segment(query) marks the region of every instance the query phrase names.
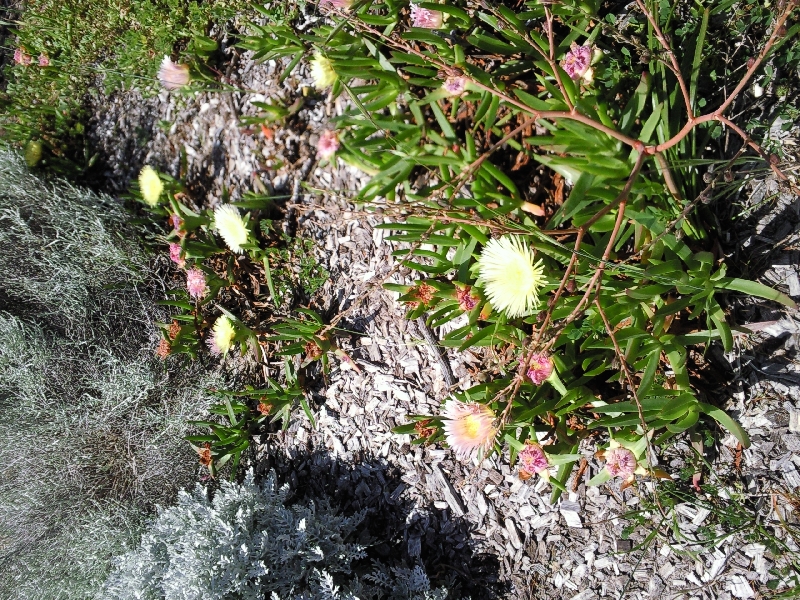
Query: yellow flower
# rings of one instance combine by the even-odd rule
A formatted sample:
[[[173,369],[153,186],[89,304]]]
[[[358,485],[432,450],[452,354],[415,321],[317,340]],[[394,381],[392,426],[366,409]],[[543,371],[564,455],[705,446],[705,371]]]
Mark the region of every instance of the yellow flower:
[[[229,248],[234,252],[239,253],[243,251],[242,245],[246,244],[249,236],[248,231],[238,209],[230,205],[222,205],[215,208],[214,215],[215,227]]]
[[[337,75],[332,66],[331,62],[324,56],[319,53],[315,53],[313,60],[311,62],[311,75],[317,90],[323,90],[333,85],[337,79]]]
[[[226,315],[221,315],[215,322],[213,326],[213,333],[212,337],[208,339],[208,344],[210,349],[213,354],[227,354],[231,347],[236,333],[233,323]]]
[[[142,197],[145,203],[153,208],[158,204],[164,188],[163,184],[157,172],[150,165],[143,167],[139,175],[139,184]]]
[[[494,308],[504,311],[511,318],[529,315],[540,305],[538,291],[545,284],[544,267],[541,260],[534,262],[534,252],[517,236],[504,236],[489,241],[484,248],[478,261],[479,273],[479,282]]]

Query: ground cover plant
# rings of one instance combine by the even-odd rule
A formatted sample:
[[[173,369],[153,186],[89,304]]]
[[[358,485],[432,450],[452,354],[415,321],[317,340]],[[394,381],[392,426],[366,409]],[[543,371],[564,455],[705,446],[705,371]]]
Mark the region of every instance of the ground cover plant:
[[[4,68],[2,83],[0,128],[6,141],[26,147],[26,158],[31,165],[43,160],[50,169],[56,168],[75,179],[77,168],[88,168],[95,160],[83,137],[88,118],[86,106],[88,94],[98,95],[98,86],[107,92],[133,87],[149,93],[157,93],[158,87],[151,84],[153,74],[165,58],[189,50],[208,60],[217,48],[217,43],[208,36],[214,28],[219,29],[238,13],[246,12],[246,3],[235,0],[215,0],[211,2],[197,2],[193,0],[160,0],[156,2],[131,0],[98,3],[90,1],[48,2],[16,2],[9,5],[1,19],[11,32],[5,39],[8,53],[13,55]]]
[[[550,480],[557,498],[580,455],[580,441],[607,429],[606,465],[592,483],[619,477],[629,484],[637,473],[669,478],[656,464],[653,449],[681,432],[718,423],[748,445],[746,433],[726,413],[706,400],[701,382],[690,378],[691,352],[718,342],[729,352],[734,335],[724,308],[724,294],[740,291],[794,307],[789,297],[758,283],[728,276],[727,267],[713,252],[704,206],[724,199],[737,183],[733,169],[745,159],[773,170],[788,187],[794,188],[774,157],[726,115],[780,48],[794,48],[793,2],[765,15],[756,10],[749,23],[759,35],[740,73],[714,53],[710,28],[733,4],[717,3],[704,7],[639,3],[622,23],[609,8],[577,3],[527,3],[515,10],[503,5],[326,2],[317,7],[326,17],[308,31],[296,32],[304,7],[264,7],[265,24],[254,25],[243,45],[259,59],[290,57],[284,76],[308,56],[318,92],[346,96],[354,107],[332,121],[319,143],[319,158],[339,157],[373,176],[356,199],[392,214],[412,214],[388,224],[399,264],[422,276],[413,287],[386,283],[409,306],[409,319],[423,316],[431,327],[453,324],[441,344],[461,351],[484,346],[500,358],[487,382],[466,390],[454,390],[441,415],[421,415],[397,432],[416,434],[418,443],[446,442],[463,459],[504,451],[526,477],[536,473]],[[216,320],[198,318],[198,308],[215,298],[224,277],[215,271],[207,289],[201,281],[202,260],[222,252],[230,286],[242,278],[230,275],[242,256],[271,286],[269,262],[257,240],[259,212],[246,202],[195,214],[162,190],[162,181],[155,179],[151,194],[141,185],[142,201],[173,224],[171,256],[187,270],[187,294],[200,302],[181,304],[183,320],[193,323],[194,349],[205,339],[213,352],[225,354],[235,346],[259,354],[276,341],[278,354],[304,354],[303,367],[332,355],[349,361],[332,339],[340,314],[327,323],[310,309],[255,329],[225,308]],[[704,175],[705,150],[724,134],[740,137],[739,147]],[[558,192],[546,197],[529,183],[541,164]],[[227,429],[208,438],[214,457],[228,455],[218,442],[230,439]],[[252,402],[248,410],[283,409],[295,402]],[[232,424],[235,420],[230,403],[224,408]],[[794,60],[793,49],[778,60]],[[268,397],[265,389],[249,395]]]
[[[367,511],[345,517],[327,502],[287,502],[288,486],[278,487],[273,471],[257,486],[250,471],[241,484],[224,483],[210,500],[208,491],[198,486],[193,494],[182,492],[177,506],[165,510],[151,523],[137,548],[119,559],[103,590],[104,598],[218,599],[235,598],[255,600],[269,598],[336,600],[390,598],[394,600],[443,600],[449,596],[445,588],[433,589],[422,567],[391,569],[378,561],[357,573],[356,564],[366,556],[365,548],[377,541],[359,533]]]
[[[219,380],[196,366],[171,372],[152,356],[153,320],[161,311],[148,296],[148,260],[127,223],[128,217],[120,203],[61,182],[43,181],[28,172],[22,158],[7,149],[0,149],[0,292],[0,429],[4,443],[0,449],[0,562],[4,574],[0,583],[2,598],[90,598],[107,576],[111,557],[124,551],[156,504],[171,503],[178,490],[194,481],[197,457],[181,438],[187,430],[187,419],[203,414],[210,401],[205,389],[219,384]]]
[[[266,4],[239,44],[259,60],[278,60],[286,77],[307,67],[315,83],[303,96],[341,100],[347,109],[329,122],[317,145],[321,167],[343,161],[371,176],[353,201],[367,211],[383,211],[397,263],[388,276],[376,281],[407,307],[407,318],[442,331],[441,347],[482,356],[481,383],[463,390],[453,385],[439,413],[417,415],[395,432],[414,436],[414,444],[445,445],[458,460],[476,463],[494,453],[524,480],[539,475],[559,498],[579,463],[577,480],[595,449],[602,467],[589,483],[599,486],[617,477],[625,489],[642,477],[669,479],[680,476],[659,464],[659,449],[687,435],[714,438],[724,429],[748,447],[747,432],[713,400],[695,364],[714,345],[729,353],[739,332],[727,303],[731,294],[748,294],[791,308],[795,303],[782,292],[737,276],[716,242],[715,210],[755,174],[770,172],[793,194],[798,190],[769,136],[774,119],[796,115],[792,100],[776,106],[754,103],[769,88],[773,98],[787,95],[786,73],[798,68],[796,2],[783,2],[768,10],[754,2],[635,2],[627,8],[610,2],[421,3],[326,0],[318,3]],[[156,411],[143,428],[168,438],[186,465],[199,459],[212,476],[236,476],[254,437],[286,427],[299,407],[314,425],[314,401],[336,362],[359,369],[340,343],[346,317],[364,298],[333,314],[320,310],[317,293],[328,274],[312,257],[309,240],[293,239],[275,224],[283,199],[260,191],[211,207],[180,180],[147,165],[130,194],[160,229],[155,245],[181,280],[167,291],[156,354],[168,374],[212,359],[257,373],[248,385],[214,386],[214,403],[202,420],[181,410],[179,426]],[[9,395],[34,355],[57,356],[45,340],[52,328],[65,349],[96,325],[98,344],[124,340],[85,306],[96,297],[111,299],[101,256],[126,280],[138,272],[129,255],[115,247],[104,252],[64,252],[63,258],[47,259],[47,278],[32,270],[7,285],[2,293],[31,307],[6,320]],[[248,479],[243,487],[224,487],[212,505],[205,493],[183,496],[177,508],[165,510],[109,583],[128,594],[170,597],[165,574],[175,567],[159,551],[194,538],[197,514],[229,510],[221,506],[241,493],[252,500],[266,493]],[[215,42],[204,31],[172,42],[176,61],[151,56],[149,69],[167,90],[183,94],[215,87],[235,91],[223,77],[213,81]],[[701,532],[709,544],[732,530],[764,531],[742,500],[726,498],[695,502],[715,514],[720,527]],[[667,483],[635,522],[669,524],[669,511],[701,489],[699,469],[685,475],[694,487]],[[50,138],[32,133],[12,109],[11,127],[26,144],[26,161],[34,165],[80,128],[59,124]],[[210,561],[233,584],[213,594],[249,593],[276,559],[271,553],[263,567],[246,555],[239,565],[249,575],[230,579],[219,556]],[[241,125],[269,127],[297,112],[305,100],[283,104],[269,97]],[[51,73],[50,54],[38,66],[27,46],[18,47],[14,73]],[[42,261],[35,226],[8,243],[30,251],[29,262]],[[142,406],[149,406],[152,374],[159,367],[136,355],[148,367],[136,372]],[[210,594],[200,559],[184,572],[201,597]],[[302,567],[289,570],[319,593],[332,579]],[[207,546],[220,553],[229,524],[214,520],[220,531],[208,532]],[[89,214],[66,239],[82,239],[98,227]],[[797,563],[793,556],[773,582],[788,587]],[[106,365],[117,365],[116,346],[90,356]],[[107,387],[82,380],[90,401],[102,397]],[[735,31],[747,35],[732,56],[724,40]],[[401,268],[417,274],[413,286],[396,282]],[[38,211],[31,207],[8,217],[19,225]],[[131,498],[132,483],[102,493]],[[114,525],[110,552],[121,550],[120,527]],[[770,539],[776,552],[792,553],[792,547]],[[123,465],[89,458],[111,472]],[[106,491],[99,475],[85,487]],[[91,427],[74,435],[97,437]],[[52,75],[71,78],[69,67]],[[88,586],[103,576],[101,564]],[[75,419],[67,410],[56,421]],[[19,259],[9,256],[9,274]],[[288,529],[300,531],[298,516]]]

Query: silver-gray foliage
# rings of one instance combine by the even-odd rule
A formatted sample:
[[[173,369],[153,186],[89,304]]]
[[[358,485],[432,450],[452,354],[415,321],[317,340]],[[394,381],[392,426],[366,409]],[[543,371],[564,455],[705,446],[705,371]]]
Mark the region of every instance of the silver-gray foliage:
[[[0,598],[7,600],[78,600],[92,597],[106,578],[112,558],[134,542],[153,505],[173,502],[178,490],[194,481],[198,459],[184,440],[187,419],[201,416],[210,401],[204,391],[206,385],[220,384],[195,366],[175,373],[152,355],[158,335],[152,322],[159,310],[140,281],[148,282],[145,256],[124,224],[124,210],[110,199],[58,182],[43,183],[31,175],[17,157],[0,147],[0,440]]]
[[[108,289],[130,286],[130,282],[141,280],[145,259],[126,224],[127,217],[121,205],[110,197],[77,188],[63,181],[46,181],[30,173],[21,158],[7,148],[0,147],[0,275],[0,289],[5,297],[0,302],[24,309],[38,318],[52,320],[65,328],[80,328],[93,312],[115,300],[116,295]]]
[[[286,488],[277,488],[273,472],[258,486],[250,472],[242,485],[224,482],[211,501],[208,492],[199,486],[193,493],[181,492],[177,506],[165,510],[151,523],[137,548],[119,558],[101,596],[105,600],[314,600],[363,600],[385,598],[396,600],[444,600],[448,594],[444,589],[432,590],[424,569],[394,569],[378,564],[360,577],[354,573],[353,562],[365,556],[365,545],[351,540],[365,516],[364,512],[348,517],[340,515],[326,502],[286,504]]]

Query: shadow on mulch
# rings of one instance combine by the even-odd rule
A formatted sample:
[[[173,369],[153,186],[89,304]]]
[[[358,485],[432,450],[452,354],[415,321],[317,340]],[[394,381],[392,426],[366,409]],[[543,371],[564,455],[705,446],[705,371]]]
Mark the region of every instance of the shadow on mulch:
[[[426,506],[415,506],[401,495],[406,486],[400,479],[400,470],[382,460],[364,456],[356,463],[342,461],[325,452],[313,451],[291,455],[271,456],[255,465],[256,477],[262,477],[274,468],[279,483],[290,485],[289,502],[327,499],[347,516],[366,509],[367,515],[359,529],[360,540],[374,539],[380,541],[367,548],[367,558],[355,567],[371,571],[370,562],[375,559],[394,568],[421,565],[430,579],[432,588],[444,586],[450,591],[450,598],[470,597],[474,600],[505,598],[509,591],[507,585],[499,581],[500,565],[495,555],[475,553],[470,544],[471,530],[467,521],[453,516],[449,510]]]

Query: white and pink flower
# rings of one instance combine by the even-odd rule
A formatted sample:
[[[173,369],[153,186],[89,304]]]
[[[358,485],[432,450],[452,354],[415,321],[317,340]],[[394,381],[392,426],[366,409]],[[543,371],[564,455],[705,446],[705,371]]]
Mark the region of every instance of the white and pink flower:
[[[497,431],[495,413],[486,405],[475,403],[466,403],[452,399],[446,402],[444,412],[445,420],[443,426],[447,443],[452,448],[459,459],[466,460],[476,455],[480,450],[485,452],[492,448]]]

